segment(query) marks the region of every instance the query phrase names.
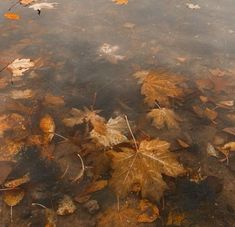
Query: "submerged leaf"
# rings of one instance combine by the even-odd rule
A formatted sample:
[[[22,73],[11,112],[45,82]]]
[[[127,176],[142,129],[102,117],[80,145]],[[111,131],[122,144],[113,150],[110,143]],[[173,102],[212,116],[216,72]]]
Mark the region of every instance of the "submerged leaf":
[[[25,193],[24,190],[20,189],[15,189],[13,190],[5,191],[3,194],[3,199],[4,201],[7,205],[12,207],[17,205],[17,204],[21,202],[21,201],[24,197]]]
[[[74,213],[76,209],[76,207],[73,201],[68,195],[64,195],[63,199],[59,202],[59,205],[56,213],[59,215],[66,215]]]
[[[96,141],[106,147],[114,146],[115,145],[119,144],[128,140],[126,136],[124,135],[127,131],[127,128],[125,120],[121,117],[120,116],[115,118],[110,118],[108,122],[102,126],[102,128],[101,129],[99,125],[95,125],[93,130],[90,132],[91,138],[95,139]]]
[[[4,184],[5,187],[10,188],[15,188],[30,181],[30,179],[29,174],[24,175],[23,177],[9,181]]]
[[[140,84],[142,85],[141,90],[141,94],[145,96],[145,101],[148,105],[152,107],[155,105],[156,101],[162,105],[169,105],[169,98],[178,98],[182,96],[183,94],[183,89],[179,87],[180,83],[184,82],[183,81],[181,77],[164,73],[145,71],[138,71],[138,72],[134,74],[134,77],[138,79]]]
[[[175,159],[174,154],[169,151],[170,144],[168,142],[157,139],[153,139],[155,140],[147,141],[145,140],[141,142],[137,151],[130,148],[122,148],[123,152],[108,151],[112,161],[112,167],[114,171],[111,178],[110,183],[111,186],[116,193],[117,194],[123,197],[133,190],[134,185],[139,185],[141,193],[143,198],[148,197],[155,200],[159,200],[167,188],[167,184],[163,181],[162,174],[164,174],[172,177],[176,177],[179,175],[184,173],[185,171],[182,165]]]
[[[165,126],[170,129],[173,128],[179,128],[178,121],[179,123],[180,119],[178,115],[176,115],[174,111],[170,109],[166,108],[162,108],[160,109],[152,109],[147,115],[148,118],[152,118],[153,120],[152,122],[153,126],[154,126],[159,129],[163,128]]]
[[[5,13],[4,16],[9,19],[14,20],[19,20],[20,18],[20,16],[18,14],[14,13],[7,12],[9,13]]]
[[[45,139],[49,142],[50,141],[51,141],[54,136],[55,130],[55,124],[53,118],[48,114],[46,114],[40,121],[40,128],[44,134]]]
[[[35,66],[34,62],[29,59],[18,59],[20,58],[16,59],[9,65],[8,64],[8,68],[12,71],[13,77],[19,77],[23,75],[24,73],[25,72],[31,68]]]

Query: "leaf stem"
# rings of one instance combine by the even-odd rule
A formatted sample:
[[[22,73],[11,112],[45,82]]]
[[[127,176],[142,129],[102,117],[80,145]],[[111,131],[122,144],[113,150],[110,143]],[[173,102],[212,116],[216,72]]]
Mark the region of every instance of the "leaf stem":
[[[83,175],[85,171],[85,167],[84,162],[80,154],[78,152],[77,155],[79,158],[81,162],[81,165],[82,169],[80,173],[78,175],[73,181],[74,182],[79,180]]]
[[[127,124],[129,130],[135,145],[136,151],[138,151],[139,150],[136,139],[135,139],[132,129],[131,129],[127,115],[125,115],[126,124]]]

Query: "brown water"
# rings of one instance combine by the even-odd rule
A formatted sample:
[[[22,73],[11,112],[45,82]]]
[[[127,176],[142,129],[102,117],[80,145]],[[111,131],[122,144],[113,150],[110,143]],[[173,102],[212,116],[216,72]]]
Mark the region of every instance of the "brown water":
[[[195,185],[188,180],[180,179],[166,197],[164,206],[162,201],[158,203],[162,217],[152,224],[143,224],[143,226],[165,226],[170,209],[185,214],[187,220],[180,226],[235,226],[234,210],[235,206],[234,187],[235,183],[234,168],[235,161],[232,156],[229,166],[215,158],[208,158],[206,154],[207,143],[214,141],[215,136],[223,137],[225,143],[235,140],[234,136],[221,132],[224,127],[233,127],[233,123],[226,121],[225,114],[234,112],[234,108],[217,109],[213,102],[202,104],[203,108],[208,107],[216,110],[219,115],[215,123],[198,117],[192,110],[192,106],[200,103],[198,98],[200,95],[213,97],[216,102],[234,99],[234,88],[235,50],[235,32],[234,15],[235,5],[233,0],[197,0],[192,3],[201,5],[199,10],[193,10],[186,7],[188,1],[174,0],[130,0],[127,5],[120,6],[115,4],[110,0],[73,0],[69,1],[59,0],[54,10],[42,10],[40,16],[34,10],[18,5],[11,10],[20,15],[20,20],[7,20],[3,15],[14,2],[5,0],[0,2],[0,52],[0,70],[17,58],[29,58],[36,62],[36,67],[26,72],[20,81],[13,79],[9,70],[2,70],[0,76],[6,79],[8,85],[0,90],[0,114],[20,113],[28,120],[28,128],[23,136],[17,134],[5,135],[1,138],[1,144],[8,138],[19,140],[31,134],[39,134],[38,126],[41,117],[49,113],[55,121],[57,133],[72,140],[76,145],[80,146],[79,128],[71,129],[64,126],[62,120],[69,112],[72,107],[81,109],[85,106],[103,110],[100,114],[107,119],[118,114],[126,114],[137,131],[141,129],[151,137],[159,137],[171,142],[173,148],[180,157],[180,161],[192,170],[201,170],[204,176],[209,176],[208,180]],[[58,166],[41,160],[36,151],[27,148],[18,160],[17,165],[10,178],[20,177],[24,172],[31,172],[32,181],[26,188],[26,198],[13,209],[14,223],[9,224],[9,208],[0,199],[1,226],[34,226],[45,226],[40,220],[46,216],[41,208],[31,206],[32,202],[39,202],[50,208],[55,208],[59,198],[65,194],[75,197],[89,180],[89,170],[94,160],[84,155],[85,163],[88,167],[87,175],[83,181],[76,185],[65,182],[58,182]],[[184,120],[180,130],[156,130],[145,120],[145,113],[150,109],[144,105],[136,79],[131,75],[139,70],[159,70],[183,76],[187,81],[186,90],[190,90],[186,95],[184,104],[174,106]],[[93,195],[100,205],[101,209],[96,215],[90,214],[82,205],[78,205],[78,210],[71,216],[59,217],[57,226],[92,226],[96,224],[97,218],[106,208],[116,204],[116,198],[108,189]],[[211,77],[209,70],[220,68],[226,75],[215,83],[224,87],[215,93],[212,89],[202,94],[196,87],[196,80]],[[14,90],[24,90],[31,89],[35,94],[33,98],[13,101],[9,94]],[[65,104],[59,107],[52,107],[43,103],[46,94],[63,97]],[[76,154],[76,147],[58,147],[63,139],[55,137],[51,144],[58,153],[73,150]],[[175,139],[191,137],[190,149],[180,149]],[[103,53],[101,49],[108,46],[115,49],[112,54]],[[44,199],[38,197],[38,187],[43,187]],[[105,172],[103,179],[109,178],[110,171]],[[24,105],[27,109],[20,108],[19,104]],[[217,188],[223,183],[223,190]],[[73,156],[67,159],[72,163]],[[34,110],[30,115],[28,109]]]

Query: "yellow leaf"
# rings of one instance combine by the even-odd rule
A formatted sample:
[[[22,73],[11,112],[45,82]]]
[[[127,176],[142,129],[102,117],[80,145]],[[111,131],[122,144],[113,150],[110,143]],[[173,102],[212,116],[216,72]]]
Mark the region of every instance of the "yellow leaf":
[[[166,125],[168,129],[175,128],[179,128],[178,121],[179,123],[180,119],[178,115],[176,115],[174,111],[170,109],[166,108],[163,108],[159,109],[152,109],[147,115],[148,118],[152,118],[152,122],[153,126],[154,126],[159,129],[163,128]]]
[[[152,107],[156,105],[154,104],[157,102],[161,105],[165,106],[169,105],[170,99],[171,98],[178,98],[182,96],[183,94],[183,90],[179,85],[184,81],[181,77],[165,73],[159,72],[141,71],[136,72],[133,76],[139,80],[139,84],[141,84],[141,94],[145,96],[145,101],[148,105]]]
[[[14,13],[5,13],[4,16],[9,19],[14,20],[19,20],[20,18],[20,16],[18,14]]]
[[[111,156],[113,172],[112,177],[110,181],[110,185],[113,189],[117,195],[124,197],[130,192],[133,191],[133,187],[137,184],[139,184],[141,189],[141,194],[143,198],[147,197],[155,200],[159,200],[163,194],[166,188],[167,190],[167,185],[163,179],[162,174],[174,177],[184,173],[185,171],[183,167],[175,158],[173,153],[169,151],[170,145],[168,142],[157,139],[148,141],[146,140],[142,140],[137,151],[131,148],[122,148],[123,152],[110,151],[107,153]]]
[[[114,2],[119,5],[124,5],[128,4],[128,0],[111,0]]]
[[[20,189],[15,189],[13,190],[5,191],[3,194],[3,199],[4,201],[7,205],[12,207],[17,205],[22,200],[24,196],[25,195],[24,190]]]

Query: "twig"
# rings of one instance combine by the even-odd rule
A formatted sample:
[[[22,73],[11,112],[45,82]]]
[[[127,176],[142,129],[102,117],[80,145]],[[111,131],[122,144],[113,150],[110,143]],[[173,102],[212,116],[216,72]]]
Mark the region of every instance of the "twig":
[[[20,4],[20,0],[17,1],[17,2],[10,6],[11,7],[7,10],[10,11],[12,11],[10,10],[16,6],[16,5]]]
[[[73,180],[73,182],[78,181],[83,175],[85,170],[85,166],[82,158],[80,154],[77,153],[77,155],[79,158],[81,162],[82,167],[81,165],[82,169],[80,173],[79,173],[77,177]]]
[[[8,191],[17,189],[19,188],[4,188],[0,189],[0,191]]]
[[[67,173],[69,168],[69,164],[68,163],[64,172],[60,178],[62,179],[66,174]]]
[[[135,138],[129,123],[127,115],[125,115],[125,119],[129,130],[135,145],[136,151],[138,151],[138,146]]]
[[[155,101],[156,106],[160,109],[162,109],[160,105],[156,102]]]
[[[11,205],[10,212],[10,218],[12,224],[13,222],[13,207]]]
[[[57,133],[53,132],[52,134],[53,134],[59,137],[64,139],[65,140],[69,140],[69,139]]]
[[[117,195],[116,199],[117,197],[117,209],[119,213],[120,210],[120,199],[118,195]]]
[[[11,63],[9,63],[6,65],[1,69],[0,68],[0,73],[6,69]]]
[[[41,204],[37,203],[32,203],[33,206],[40,206],[41,208],[48,209],[47,207]]]
[[[91,108],[92,112],[94,109],[94,107],[96,102],[97,96],[97,92],[95,92],[93,98],[93,100]]]

